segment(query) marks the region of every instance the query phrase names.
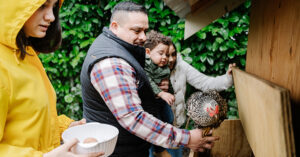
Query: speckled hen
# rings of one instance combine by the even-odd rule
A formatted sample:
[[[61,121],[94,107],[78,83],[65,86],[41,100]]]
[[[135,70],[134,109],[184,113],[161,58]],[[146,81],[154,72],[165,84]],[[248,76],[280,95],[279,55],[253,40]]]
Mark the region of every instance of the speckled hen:
[[[220,96],[218,92],[214,91],[210,90],[212,91],[203,92],[199,91],[194,93],[188,98],[187,103],[187,107],[188,115],[195,123],[195,127],[201,128],[204,129],[203,135],[206,136],[212,128],[217,128],[226,117],[227,107],[228,109],[227,104],[225,100]]]

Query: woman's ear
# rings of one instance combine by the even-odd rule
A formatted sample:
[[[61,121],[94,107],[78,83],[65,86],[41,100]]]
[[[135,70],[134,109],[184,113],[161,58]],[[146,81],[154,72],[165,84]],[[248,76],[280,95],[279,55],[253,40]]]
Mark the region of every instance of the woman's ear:
[[[148,55],[150,55],[150,49],[149,48],[145,48],[147,56]]]

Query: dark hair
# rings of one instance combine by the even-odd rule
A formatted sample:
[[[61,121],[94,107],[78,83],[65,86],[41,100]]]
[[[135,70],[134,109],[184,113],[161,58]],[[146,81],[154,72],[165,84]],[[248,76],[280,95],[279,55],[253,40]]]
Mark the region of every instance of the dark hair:
[[[152,30],[146,34],[146,38],[147,38],[144,45],[145,48],[149,48],[150,50],[154,49],[157,45],[161,43],[168,46],[171,45],[172,42],[170,38],[156,31]]]
[[[115,5],[116,6],[112,9],[112,13],[110,21],[111,23],[114,18],[117,12],[121,11],[132,12],[139,12],[143,13],[147,15],[147,11],[145,7],[141,5],[134,2],[128,1],[123,1],[125,2],[121,2]]]
[[[171,44],[174,48],[176,56],[177,54],[177,52],[175,44],[171,41],[170,46]]]
[[[61,28],[59,20],[59,0],[53,9],[53,13],[55,17],[55,20],[51,23],[46,32],[46,36],[42,38],[37,38],[31,37],[27,38],[22,28],[17,35],[16,40],[17,47],[20,49],[20,58],[23,60],[28,53],[25,51],[26,46],[32,46],[35,51],[42,53],[49,53],[54,51],[58,49],[61,43],[62,38],[61,33]]]

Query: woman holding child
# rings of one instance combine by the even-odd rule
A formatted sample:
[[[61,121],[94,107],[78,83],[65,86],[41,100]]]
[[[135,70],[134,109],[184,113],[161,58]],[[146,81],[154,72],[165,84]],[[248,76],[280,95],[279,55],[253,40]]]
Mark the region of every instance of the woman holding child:
[[[169,68],[171,71],[169,79],[163,79],[159,85],[159,87],[161,90],[166,92],[169,91],[171,85],[175,99],[175,100],[172,106],[173,115],[169,116],[173,121],[173,125],[178,127],[182,127],[186,120],[186,116],[185,109],[186,109],[185,100],[186,84],[188,83],[192,86],[199,90],[205,91],[210,90],[215,90],[220,91],[225,90],[232,86],[233,82],[232,80],[231,69],[236,64],[230,64],[226,73],[226,74],[219,76],[215,77],[211,77],[204,74],[200,72],[190,65],[183,60],[181,55],[176,52],[175,45],[170,41],[168,55],[169,57],[168,62]],[[182,157],[182,149],[166,149],[173,157]],[[169,115],[169,113],[163,110],[162,114]],[[149,156],[152,156],[151,152]]]

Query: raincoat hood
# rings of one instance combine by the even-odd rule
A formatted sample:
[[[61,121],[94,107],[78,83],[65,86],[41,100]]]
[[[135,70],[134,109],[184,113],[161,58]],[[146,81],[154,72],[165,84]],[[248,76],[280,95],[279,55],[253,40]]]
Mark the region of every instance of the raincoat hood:
[[[16,38],[18,33],[22,28],[25,23],[42,4],[46,2],[46,0],[1,0],[0,3],[0,43],[14,49],[18,49],[16,43]],[[60,1],[60,6],[63,1]]]

